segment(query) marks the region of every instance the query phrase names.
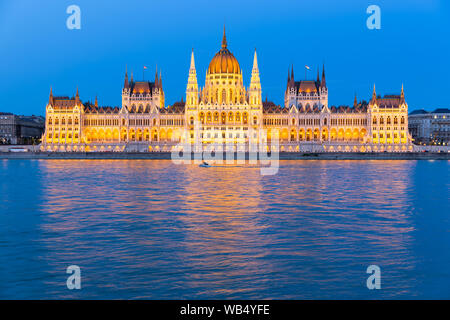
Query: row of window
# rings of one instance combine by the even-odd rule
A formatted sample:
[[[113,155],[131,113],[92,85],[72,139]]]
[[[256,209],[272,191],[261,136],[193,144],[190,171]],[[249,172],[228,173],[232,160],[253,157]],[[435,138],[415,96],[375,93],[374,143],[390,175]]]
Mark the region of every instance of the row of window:
[[[394,139],[397,139],[399,137],[398,133],[394,133],[393,135]],[[384,139],[384,133],[380,133],[379,136],[380,139]],[[390,139],[391,138],[391,134],[389,133],[387,133],[386,136],[387,139]],[[373,133],[373,137],[375,140],[378,136],[377,133]],[[400,135],[403,140],[405,137],[405,133],[402,132],[401,135]]]
[[[118,126],[119,124],[119,119],[84,119],[84,125],[87,126]]]
[[[51,139],[54,137],[56,139],[60,139],[58,138],[61,137],[61,139],[65,139],[66,138],[66,134],[65,133],[61,133],[61,135],[58,134],[60,133],[55,133],[53,137],[53,135],[52,133],[48,133],[48,138]],[[75,133],[73,136],[74,139],[78,139],[79,136],[78,133]],[[67,134],[67,139],[72,139],[72,134],[70,133]]]
[[[349,118],[345,118],[347,119],[331,119],[331,125],[343,125],[352,126],[367,125],[367,119],[363,118],[353,118],[355,119]]]
[[[59,125],[60,124],[60,120],[59,117],[56,117],[54,120],[54,124],[57,125]],[[52,125],[53,123],[53,119],[52,117],[48,117],[48,125]],[[68,117],[67,119],[67,123],[68,125],[72,125],[72,117]],[[62,117],[61,120],[61,125],[66,125],[66,118],[64,117]],[[77,125],[79,124],[79,120],[78,117],[75,117],[73,124]]]
[[[378,121],[376,116],[373,117],[373,122],[372,122],[375,126],[378,122],[380,124],[384,124],[384,118],[385,117],[381,116]],[[387,116],[386,120],[386,124],[391,124],[391,117],[389,116]],[[398,124],[398,120],[397,116],[394,116],[393,123],[395,124],[393,125]],[[400,120],[401,125],[402,124],[405,124],[405,118],[403,115]]]
[[[263,121],[263,125],[279,125],[277,126],[284,125],[288,125],[288,119],[280,119],[275,118],[275,119],[270,118],[268,119],[264,119]]]

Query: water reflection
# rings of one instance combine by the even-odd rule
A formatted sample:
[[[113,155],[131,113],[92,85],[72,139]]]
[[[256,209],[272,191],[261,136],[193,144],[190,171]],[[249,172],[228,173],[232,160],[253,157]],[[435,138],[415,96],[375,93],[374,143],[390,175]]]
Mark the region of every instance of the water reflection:
[[[194,165],[175,166],[169,161],[100,161],[39,161],[33,175],[39,175],[42,182],[38,202],[40,236],[35,239],[41,249],[36,259],[46,264],[45,268],[34,270],[41,278],[44,293],[37,297],[120,298],[278,298],[349,298],[416,297],[424,294],[417,286],[418,253],[415,249],[414,235],[417,229],[413,216],[416,209],[412,196],[417,185],[414,181],[417,163],[405,161],[283,161],[276,176],[261,176],[259,169],[239,166],[200,168]],[[65,269],[70,263],[82,267],[83,289],[77,293],[65,288]],[[371,264],[379,264],[383,271],[382,290],[377,292],[367,290],[365,269]]]

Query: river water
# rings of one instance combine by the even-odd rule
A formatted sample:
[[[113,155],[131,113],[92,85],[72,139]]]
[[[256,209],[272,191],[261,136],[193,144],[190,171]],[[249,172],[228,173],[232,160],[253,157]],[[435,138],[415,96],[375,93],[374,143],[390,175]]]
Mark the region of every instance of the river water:
[[[263,176],[256,166],[232,165],[200,169],[197,165],[175,165],[170,161],[136,160],[1,160],[0,165],[0,299],[119,299],[369,299],[450,298],[450,161],[281,161],[277,175]],[[366,285],[368,265],[378,265],[381,271],[381,290],[369,290]],[[66,268],[74,264],[81,268],[81,290],[68,290]]]

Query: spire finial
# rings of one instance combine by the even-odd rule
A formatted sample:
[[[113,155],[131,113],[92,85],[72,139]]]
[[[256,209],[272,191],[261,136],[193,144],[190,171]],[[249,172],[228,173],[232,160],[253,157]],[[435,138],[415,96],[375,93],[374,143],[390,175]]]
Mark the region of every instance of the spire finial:
[[[225,23],[224,25],[223,32],[222,47],[222,48],[226,49],[224,48],[227,48],[226,31],[225,33]]]
[[[124,88],[129,88],[128,74],[127,69],[127,64],[126,66],[126,70],[124,84]]]
[[[375,101],[377,97],[376,92],[376,88],[374,83],[373,90],[372,100]]]
[[[254,70],[258,69],[257,56],[256,47],[254,53],[253,68]]]
[[[53,100],[52,87],[50,89],[49,104],[53,104]]]
[[[194,49],[192,48],[191,56],[190,69],[191,70],[195,70],[195,64],[194,53]]]
[[[401,99],[403,102],[405,98],[404,93],[404,87],[402,82],[401,95]]]

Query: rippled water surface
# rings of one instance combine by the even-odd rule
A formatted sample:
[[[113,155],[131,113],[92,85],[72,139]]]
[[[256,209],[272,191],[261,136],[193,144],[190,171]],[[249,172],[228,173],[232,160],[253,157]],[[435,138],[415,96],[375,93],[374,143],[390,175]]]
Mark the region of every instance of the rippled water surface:
[[[234,166],[203,168],[193,165],[175,165],[170,161],[115,161],[2,160],[0,164],[0,298],[73,298],[98,299],[103,298],[196,299],[220,298],[233,299],[442,298],[450,299],[450,162],[441,161],[282,161],[277,176],[261,176],[259,168]],[[366,267],[372,264],[380,265],[382,275],[382,290],[368,290],[366,286]],[[75,264],[82,269],[82,290],[68,290],[66,286],[66,267]]]

